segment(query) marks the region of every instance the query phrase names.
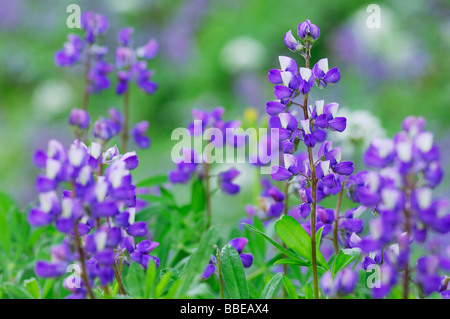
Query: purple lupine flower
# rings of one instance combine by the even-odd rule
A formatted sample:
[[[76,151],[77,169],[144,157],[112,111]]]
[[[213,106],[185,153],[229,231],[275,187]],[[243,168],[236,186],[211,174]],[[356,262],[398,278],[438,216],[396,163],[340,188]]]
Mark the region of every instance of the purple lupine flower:
[[[95,61],[92,65],[87,75],[88,82],[87,91],[89,94],[93,94],[98,93],[109,88],[111,83],[108,77],[108,74],[113,71],[114,67],[110,64],[103,61],[103,55],[98,55]]]
[[[302,94],[306,94],[310,92],[311,89],[314,85],[314,75],[310,69],[302,67],[300,67],[299,72],[298,89]]]
[[[292,31],[290,30],[285,34],[284,41],[285,44],[291,51],[296,52],[301,51],[303,48],[302,44],[292,35]]]
[[[155,264],[156,268],[158,268],[160,264],[160,259],[154,256],[148,254],[160,245],[159,244],[158,242],[152,242],[148,240],[143,240],[135,246],[133,251],[130,252],[130,260],[134,261],[141,265],[144,269],[147,269],[150,261],[151,259]]]
[[[324,274],[321,279],[320,282],[322,289],[326,295],[331,297],[340,296],[344,296],[348,294],[352,293],[359,279],[357,273],[352,270],[348,268],[344,268],[341,272],[337,273],[333,279],[331,271],[329,271]]]
[[[115,255],[114,250],[128,248],[122,244],[125,240],[130,243],[130,259],[139,263],[145,268],[151,258],[158,265],[160,260],[147,254],[158,244],[146,244],[145,240],[134,247],[134,237],[144,237],[148,234],[147,223],[139,221],[135,223],[136,188],[133,184],[130,172],[138,166],[138,159],[135,152],[130,152],[123,155],[119,154],[117,147],[112,147],[102,153],[102,144],[94,142],[88,147],[79,140],[75,140],[67,150],[59,141],[50,140],[47,151],[37,151],[34,157],[35,164],[44,171],[36,179],[36,188],[39,193],[39,204],[29,210],[28,221],[34,227],[44,226],[54,223],[57,231],[67,236],[61,245],[52,248],[52,262],[40,261],[36,264],[36,275],[43,277],[58,277],[66,273],[66,267],[80,257],[70,250],[75,246],[71,243],[75,234],[75,225],[85,247],[86,255],[83,261],[86,265],[90,285],[94,285],[95,279],[99,279],[100,284],[104,285],[112,283],[114,279],[113,267],[119,255]],[[71,113],[70,122],[85,127],[87,113],[76,111]],[[107,126],[112,126],[112,131],[118,130],[120,123],[120,113],[110,111],[111,119]],[[70,288],[72,294],[69,298],[86,298],[86,289],[83,287],[75,289]],[[55,190],[64,183],[72,185],[72,189],[63,191],[60,197]],[[101,223],[108,218],[108,223]]]
[[[212,275],[215,271],[217,262],[217,258],[213,255],[211,255],[209,263],[206,267],[202,275],[203,278],[206,279],[207,279],[212,276]]]
[[[88,112],[84,110],[75,108],[71,110],[71,111],[69,119],[69,123],[70,125],[79,127],[80,129],[84,129],[88,128],[90,124],[90,120]]]
[[[169,171],[168,176],[170,182],[175,184],[176,183],[182,183],[182,184],[186,183],[191,179],[195,172],[197,168],[198,159],[197,155],[194,150],[190,149],[182,149],[182,153],[183,155],[181,160],[177,164],[176,170]]]
[[[362,172],[349,179],[351,199],[362,204],[371,207],[379,216],[370,222],[370,234],[360,239],[354,232],[349,241],[350,246],[361,248],[363,252],[368,253],[385,249],[385,260],[388,259],[390,265],[385,267],[388,279],[383,287],[374,292],[374,296],[378,298],[388,294],[393,284],[397,281],[395,267],[402,269],[409,265],[411,250],[410,245],[414,239],[419,243],[424,242],[431,231],[443,234],[450,232],[450,217],[445,213],[450,207],[447,201],[440,199],[433,200],[432,188],[439,184],[440,178],[430,180],[427,176],[428,172],[425,168],[434,162],[432,169],[440,172],[439,155],[439,150],[433,142],[433,137],[431,133],[424,131],[425,119],[408,117],[403,123],[403,130],[395,135],[393,139],[375,139],[371,144],[363,157],[367,164],[379,170],[375,172]],[[438,291],[440,280],[435,267],[421,267],[429,262],[439,265],[438,258],[424,258],[419,265],[424,271],[418,273],[418,281],[426,281],[423,288],[425,292]],[[375,261],[367,258],[365,262],[366,266]],[[405,228],[404,219],[408,219],[409,228]]]
[[[136,124],[132,131],[132,134],[136,145],[140,148],[148,148],[150,145],[150,138],[145,135],[148,129],[149,124],[148,121],[143,121]]]
[[[89,43],[94,43],[97,36],[102,35],[106,32],[109,26],[109,22],[105,16],[100,14],[97,14],[91,11],[87,11],[82,13],[81,18],[81,25],[82,29],[86,31],[85,39]]]
[[[311,23],[309,19],[304,22],[300,23],[297,28],[297,30],[299,38],[305,41],[309,42],[313,42],[318,39],[320,35],[320,31],[319,27]]]
[[[232,246],[238,251],[240,257],[243,264],[244,268],[248,268],[252,266],[253,260],[253,255],[248,253],[243,253],[243,251],[248,242],[248,238],[235,238],[231,240],[230,239],[229,244]]]
[[[64,67],[68,67],[73,65],[81,59],[83,51],[85,45],[82,39],[78,35],[72,34],[68,34],[68,41],[63,44],[63,49],[56,52],[54,58],[56,66]]]
[[[235,179],[240,173],[238,170],[233,167],[228,170],[224,172],[219,173],[218,177],[219,183],[219,187],[226,193],[231,194],[229,195],[234,195],[238,193],[240,189],[240,186],[234,183],[233,184],[233,179]]]
[[[133,28],[128,27],[119,31],[118,38],[119,46],[116,50],[116,62],[118,82],[116,88],[116,92],[119,96],[128,90],[130,80],[131,81],[135,82],[141,90],[148,94],[153,94],[157,88],[157,84],[151,80],[154,72],[147,68],[147,61],[137,59],[141,58],[149,60],[154,58],[158,51],[158,45],[156,40],[152,39],[145,45],[135,50],[136,49],[131,48],[131,36],[133,32]]]
[[[336,68],[329,69],[328,64],[328,60],[329,59],[325,58],[320,60],[313,66],[312,72],[317,83],[320,88],[324,88],[325,87],[329,84],[333,84],[337,83],[340,79],[340,74],[339,69],[335,67]]]
[[[64,43],[63,49],[56,52],[54,58],[56,66],[65,67],[72,66],[81,61],[83,61],[87,69],[86,78],[87,83],[86,88],[86,93],[91,94],[98,93],[109,88],[110,82],[108,75],[115,67],[104,61],[104,57],[108,51],[108,47],[99,46],[95,43],[98,36],[104,34],[108,27],[108,20],[102,15],[87,11],[82,14],[81,20],[82,28],[86,31],[84,39],[74,34],[69,34],[68,38],[68,42]]]

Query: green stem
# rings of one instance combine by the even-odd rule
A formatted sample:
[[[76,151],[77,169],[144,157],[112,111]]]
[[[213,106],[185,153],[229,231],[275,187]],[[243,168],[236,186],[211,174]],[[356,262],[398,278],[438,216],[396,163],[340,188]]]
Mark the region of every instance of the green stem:
[[[115,263],[113,265],[113,269],[117,283],[118,283],[118,291],[120,295],[126,295],[126,291],[123,284],[122,279],[122,277]],[[122,256],[121,258],[120,256],[120,262],[121,260]]]
[[[216,245],[215,247],[217,252],[217,258],[219,277],[219,286],[221,299],[223,299],[225,298],[223,282],[223,277],[221,265],[221,258],[219,249]]]
[[[84,85],[82,105],[82,109],[86,111],[87,111],[89,95],[88,92],[88,86],[89,82],[88,81],[88,77],[90,66],[90,55],[88,51],[86,58],[84,73]],[[89,47],[88,50],[89,52]]]
[[[212,214],[211,211],[211,201],[210,180],[210,164],[206,161],[204,165],[205,175],[205,190],[206,210],[206,229],[209,229],[211,225]]]
[[[90,55],[89,51],[90,49],[88,47],[87,52],[85,65],[84,74],[83,97],[82,102],[82,109],[86,111],[87,111],[88,107],[89,94],[88,93],[88,86],[89,82],[88,79],[88,75],[90,67]],[[85,129],[83,136],[83,140],[86,144],[88,135],[89,127]]]
[[[343,195],[346,182],[345,180],[342,184],[342,188],[338,195],[337,203],[336,207],[334,224],[333,233],[333,241],[334,249],[336,256],[338,255],[339,251],[338,232],[338,225],[340,216],[340,212],[342,200]]]
[[[312,196],[311,219],[311,226],[310,230],[311,235],[312,261],[313,281],[313,285],[314,299],[319,299],[319,290],[318,279],[316,241],[315,235],[316,233],[316,225],[317,187],[317,180],[315,172],[315,164],[311,147],[307,148],[311,174],[311,190]],[[305,121],[309,118],[308,113],[308,94],[305,94],[304,97],[303,108]],[[309,69],[310,59],[310,50],[311,50],[308,46],[306,49],[305,63],[305,67]]]
[[[85,254],[80,242],[80,237],[78,231],[78,221],[76,221],[74,227],[74,231],[75,243],[76,247],[79,257],[79,261],[81,265],[82,271],[81,275],[82,277],[83,282],[89,295],[91,299],[96,299],[89,282],[85,262]]]
[[[284,193],[285,197],[284,208],[284,215],[287,215],[288,211],[289,192],[289,182],[286,182],[285,185]],[[284,276],[287,276],[287,265],[285,264],[283,264],[283,272]],[[283,287],[283,298],[286,298],[287,296],[287,292],[285,287]],[[285,259],[286,257],[286,256],[283,252],[283,257],[281,258]],[[285,243],[283,243],[284,248],[287,248]]]
[[[405,187],[404,192],[406,199],[406,204],[404,212],[405,228],[406,235],[409,241],[410,235],[412,231],[411,221],[410,200],[410,193],[414,187],[414,177],[411,173],[406,176],[406,183]],[[403,299],[408,299],[409,291],[409,279],[410,275],[409,262],[409,258],[405,263],[404,267],[403,280]]]
[[[127,149],[128,136],[128,132],[129,128],[128,129],[129,123],[129,95],[130,95],[129,91],[130,89],[129,88],[125,91],[124,96],[124,107],[123,114],[124,116],[123,121],[123,125],[121,138],[121,142],[122,150],[121,149],[122,154],[126,153]]]

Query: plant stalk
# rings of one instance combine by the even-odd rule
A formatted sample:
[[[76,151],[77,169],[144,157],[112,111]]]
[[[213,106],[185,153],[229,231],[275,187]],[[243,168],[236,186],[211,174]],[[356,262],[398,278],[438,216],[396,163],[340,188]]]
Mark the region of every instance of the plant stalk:
[[[309,161],[311,174],[311,189],[312,197],[311,218],[310,216],[311,224],[310,232],[311,234],[312,261],[313,281],[313,287],[314,299],[318,299],[319,297],[318,272],[317,267],[317,255],[316,240],[315,236],[316,232],[316,213],[317,199],[316,201],[317,193],[317,180],[315,172],[315,168],[313,155],[311,147],[307,147]],[[309,118],[308,113],[308,94],[305,94],[304,96],[303,107],[305,121]],[[306,47],[305,63],[305,67],[309,69],[310,61],[310,53],[311,49],[308,47]]]
[[[80,237],[78,231],[78,221],[76,221],[74,227],[74,231],[75,243],[76,247],[79,257],[79,261],[81,265],[82,269],[82,274],[81,274],[83,282],[89,295],[91,299],[96,299],[89,282],[89,280],[87,276],[87,272],[85,262],[85,256],[83,248],[81,246]]]
[[[412,231],[411,219],[410,200],[410,193],[414,187],[414,177],[411,173],[406,176],[406,183],[405,187],[404,192],[406,199],[406,204],[404,212],[405,226],[405,230],[407,238],[407,245],[409,245],[409,241],[410,235]],[[408,299],[409,291],[409,279],[410,275],[409,262],[409,251],[408,253],[408,257],[406,261],[405,261],[403,277],[403,299]]]
[[[221,265],[221,260],[220,251],[218,247],[216,246],[217,255],[217,259],[219,276],[219,286],[221,299],[223,299],[225,298],[223,282],[223,277]]]
[[[130,88],[129,88],[125,91],[124,96],[124,105],[123,116],[124,114],[122,132],[121,138],[122,154],[126,153],[127,149],[127,145],[129,134],[128,132],[129,128],[129,94]]]
[[[285,183],[284,196],[285,194],[284,210],[283,214],[286,215],[287,215],[288,211],[289,191],[289,183],[287,182]],[[283,264],[283,272],[284,276],[287,276],[287,265],[285,264]],[[283,288],[283,298],[286,298],[287,294],[286,288],[284,286]],[[281,258],[285,259],[286,257],[286,256],[283,252],[283,257]],[[285,243],[283,243],[284,248],[287,248]]]
[[[205,190],[206,210],[206,229],[209,229],[211,225],[212,214],[211,211],[211,202],[210,181],[210,163],[206,162],[205,162],[204,166],[205,174]]]
[[[339,220],[340,216],[340,212],[342,200],[343,195],[346,182],[344,181],[342,184],[342,188],[338,195],[337,203],[336,207],[334,224],[333,233],[333,241],[334,249],[336,256],[339,254],[339,249],[338,232]]]

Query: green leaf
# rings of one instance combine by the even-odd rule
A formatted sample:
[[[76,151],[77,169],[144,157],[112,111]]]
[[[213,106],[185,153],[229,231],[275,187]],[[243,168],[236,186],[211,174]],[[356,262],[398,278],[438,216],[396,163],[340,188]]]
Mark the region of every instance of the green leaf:
[[[356,248],[352,248],[354,249],[342,249],[337,256],[332,268],[332,272],[333,278],[336,274],[336,273],[348,266],[353,260],[358,259],[361,254],[361,253],[360,249]]]
[[[5,291],[10,297],[10,298],[17,299],[32,299],[32,297],[29,293],[25,288],[26,287],[17,286],[11,283],[5,283],[4,282],[3,287]]]
[[[281,273],[276,273],[271,279],[264,288],[260,296],[260,299],[272,299],[277,293],[281,287],[281,285],[283,274]]]
[[[313,290],[309,282],[308,282],[305,287],[305,299],[313,299]]]
[[[222,248],[221,253],[221,265],[223,277],[227,288],[231,298],[234,299],[249,299],[249,293],[243,265],[239,254],[235,248],[229,244],[228,244]]]
[[[284,243],[302,257],[310,261],[311,261],[312,252],[311,243],[311,238],[297,220],[292,217],[288,215],[284,215],[275,223],[275,230]],[[324,258],[319,249],[316,249],[316,255],[318,264],[327,269],[329,268]],[[318,245],[315,246],[318,248]]]
[[[299,256],[287,249],[283,247],[283,246],[276,242],[263,232],[251,225],[244,223],[245,227],[263,238],[283,253],[288,257],[296,261],[300,264],[303,264],[303,266],[310,266],[310,263],[304,260]]]
[[[192,212],[193,210],[194,214],[205,211],[206,195],[204,185],[201,179],[196,179],[193,183],[192,187],[191,202]]]
[[[124,283],[128,294],[129,295],[134,298],[145,298],[145,286],[146,274],[139,264],[133,262],[128,269],[128,272],[126,280]]]
[[[299,263],[298,261],[291,259],[287,258],[283,258],[274,262],[274,265],[289,265],[304,266],[304,263]],[[310,265],[311,264],[307,265],[310,266]]]
[[[140,181],[136,184],[136,187],[148,187],[160,185],[168,182],[168,178],[167,174],[163,174],[165,175],[157,175],[149,177]]]
[[[183,275],[182,282],[179,288],[176,293],[177,299],[181,296],[185,296],[186,292],[192,287],[193,283],[197,282],[200,278],[210,258],[212,249],[217,237],[217,229],[214,225],[203,235],[198,248],[191,256],[184,270]]]
[[[145,285],[144,297],[145,299],[149,299],[151,295],[153,288],[157,272],[156,266],[154,261],[152,260],[154,259],[150,259],[148,267],[146,272]]]
[[[289,299],[297,299],[299,298],[294,285],[290,279],[288,277],[284,276],[282,278],[283,284],[288,295]]]
[[[40,298],[41,292],[39,285],[35,277],[29,279],[24,281],[24,284],[25,288],[28,292],[33,298],[38,299]]]
[[[138,197],[147,200],[153,204],[156,203],[160,203],[172,208],[178,208],[175,198],[168,190],[163,187],[158,188],[160,189],[161,195],[159,196],[152,194],[138,194]]]
[[[157,285],[155,291],[155,298],[160,298],[168,285],[172,277],[172,273],[169,271],[167,271],[162,277],[160,281]]]

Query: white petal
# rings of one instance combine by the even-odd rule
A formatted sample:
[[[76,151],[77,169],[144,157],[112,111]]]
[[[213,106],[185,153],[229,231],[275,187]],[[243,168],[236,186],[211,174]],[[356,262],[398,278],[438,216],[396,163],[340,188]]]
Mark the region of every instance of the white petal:
[[[429,207],[431,203],[432,199],[432,191],[431,189],[426,187],[423,187],[417,190],[418,202],[419,206],[421,209],[425,209]]]
[[[61,168],[61,164],[59,161],[49,158],[48,158],[46,162],[46,176],[51,179],[54,179],[59,172]]]
[[[324,102],[324,100],[320,100],[315,102],[316,110],[318,116],[323,114]]]
[[[300,70],[300,74],[301,78],[307,81],[309,80],[312,75],[312,73],[311,69],[307,68],[305,68],[301,67]]]
[[[279,60],[281,69],[282,71],[286,71],[286,70],[292,62],[291,63],[292,59],[291,58],[284,56],[279,56]]]
[[[317,62],[319,69],[320,69],[325,73],[327,73],[329,71],[328,60],[329,59],[326,58],[322,59]]]
[[[430,132],[422,132],[416,137],[415,144],[419,150],[423,152],[424,153],[426,153],[430,151],[433,145],[433,134]]]

